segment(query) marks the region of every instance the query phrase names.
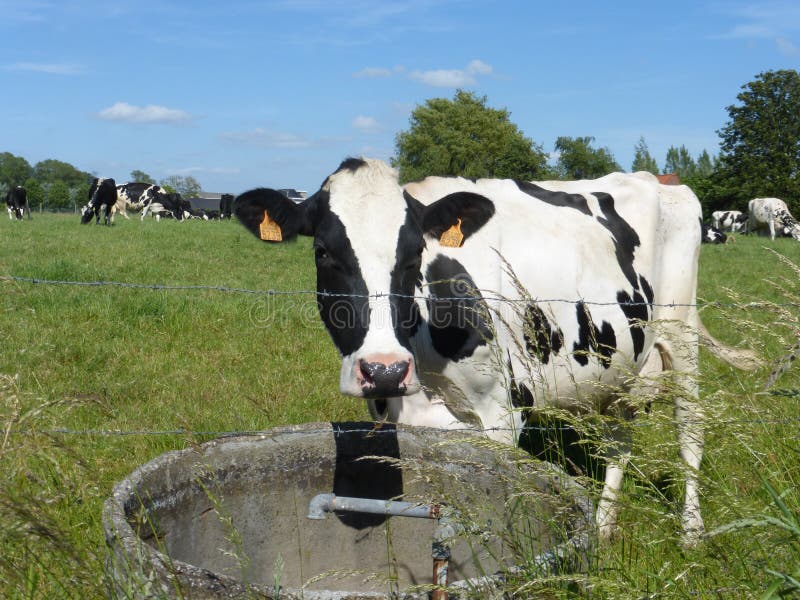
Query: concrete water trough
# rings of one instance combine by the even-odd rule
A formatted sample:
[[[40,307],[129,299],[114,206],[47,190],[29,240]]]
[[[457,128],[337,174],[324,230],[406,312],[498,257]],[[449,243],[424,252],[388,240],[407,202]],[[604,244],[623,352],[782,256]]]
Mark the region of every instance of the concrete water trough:
[[[103,517],[115,598],[183,598],[202,599],[257,598],[324,600],[443,597],[432,585],[434,537],[450,550],[444,566],[449,574],[448,598],[493,597],[510,577],[578,572],[586,567],[593,524],[591,504],[584,489],[551,465],[523,460],[515,449],[498,450],[474,434],[367,423],[318,423],[270,430],[258,435],[223,438],[186,450],[169,452],[140,467],[115,487],[104,508]],[[381,499],[382,504],[424,512],[418,504],[434,508],[434,519],[341,511],[335,500],[343,498]]]

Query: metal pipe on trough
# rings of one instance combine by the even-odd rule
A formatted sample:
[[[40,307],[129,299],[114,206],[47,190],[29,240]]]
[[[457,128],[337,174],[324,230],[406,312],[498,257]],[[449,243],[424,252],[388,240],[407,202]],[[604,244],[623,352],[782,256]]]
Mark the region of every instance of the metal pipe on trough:
[[[457,526],[452,520],[452,515],[437,504],[422,504],[409,502],[338,496],[331,493],[322,493],[313,497],[309,504],[307,518],[314,520],[322,520],[326,518],[326,513],[339,511],[364,513],[417,518],[436,519],[437,523],[432,542],[433,574],[432,580],[435,587],[431,596],[432,600],[448,600],[447,587],[449,583],[449,561],[451,556],[450,547],[456,535]]]

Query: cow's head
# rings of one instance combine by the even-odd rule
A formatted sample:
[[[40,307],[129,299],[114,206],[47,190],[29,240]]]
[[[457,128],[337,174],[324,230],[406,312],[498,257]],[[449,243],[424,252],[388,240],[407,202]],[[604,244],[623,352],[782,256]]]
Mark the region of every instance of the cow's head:
[[[419,385],[411,342],[420,324],[420,313],[414,297],[422,281],[421,264],[427,238],[437,238],[459,222],[465,239],[485,224],[495,211],[492,202],[474,194],[453,194],[425,206],[405,192],[399,184],[396,172],[380,161],[365,159],[347,159],[324,183],[321,189],[299,205],[274,190],[261,188],[245,192],[235,200],[235,213],[240,222],[259,238],[268,242],[283,242],[301,235],[313,237],[317,277],[318,306],[322,320],[342,357],[340,388],[343,393],[357,397],[380,398],[406,395],[418,391]]]

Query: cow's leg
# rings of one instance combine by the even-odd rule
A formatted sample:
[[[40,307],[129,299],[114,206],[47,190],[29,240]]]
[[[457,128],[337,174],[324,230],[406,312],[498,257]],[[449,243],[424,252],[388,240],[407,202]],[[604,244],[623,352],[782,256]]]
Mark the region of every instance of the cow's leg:
[[[673,412],[676,425],[680,455],[684,464],[685,496],[682,520],[685,545],[695,545],[705,529],[700,511],[699,488],[698,480],[704,445],[703,412],[698,401],[699,391],[696,376],[698,369],[698,349],[697,334],[689,332],[684,326],[681,331],[674,331],[672,337],[676,342],[660,342],[661,355],[665,370],[671,370],[676,378],[673,402]],[[689,325],[696,328],[700,318],[696,314],[689,317]]]
[[[7,207],[9,218],[9,219],[13,221],[14,219],[13,211],[11,207],[9,206]]]
[[[771,240],[775,240],[775,230],[774,219],[770,217],[769,219],[768,217],[768,224],[770,235]]]
[[[616,532],[619,507],[618,501],[625,468],[630,459],[631,437],[629,423],[622,422],[609,427],[605,435],[607,443],[607,447],[605,451],[606,469],[604,484],[596,512],[596,521],[598,528],[598,538],[604,542],[610,540]],[[633,416],[633,412],[628,412],[625,416],[626,420],[630,420]]]
[[[693,544],[697,542],[704,529],[704,525],[700,512],[699,499],[698,476],[703,453],[704,435],[702,424],[702,413],[698,404],[695,400],[687,398],[675,398],[674,413],[677,424],[680,453],[686,467],[685,484],[685,500],[682,522],[686,544]]]

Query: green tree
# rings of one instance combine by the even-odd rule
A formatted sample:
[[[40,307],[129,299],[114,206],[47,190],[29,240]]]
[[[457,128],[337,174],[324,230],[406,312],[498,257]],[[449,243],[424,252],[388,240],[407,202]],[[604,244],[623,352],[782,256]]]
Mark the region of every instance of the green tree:
[[[716,168],[716,158],[709,155],[705,148],[702,153],[698,157],[696,164],[695,175],[701,177],[707,178],[711,176]]]
[[[202,188],[198,181],[193,177],[189,176],[171,175],[161,180],[160,185],[169,191],[170,189],[175,192],[180,193],[183,198],[189,198],[197,196],[201,192]]]
[[[28,161],[21,157],[16,156],[8,152],[0,153],[0,182],[9,187],[25,184],[23,183],[33,175],[33,170]]]
[[[68,187],[78,185],[91,179],[91,174],[79,170],[70,164],[53,159],[47,159],[36,164],[33,168],[33,177],[43,184],[53,183],[57,181],[62,181]]]
[[[665,173],[676,173],[682,179],[690,178],[695,175],[696,164],[688,150],[684,145],[679,148],[672,146],[667,151],[665,163]]]
[[[395,139],[396,155],[390,162],[399,169],[401,181],[418,180],[430,175],[449,176],[461,176],[471,178],[492,177],[531,180],[544,176],[547,172],[547,157],[540,147],[527,137],[511,122],[509,110],[488,108],[486,96],[480,97],[471,92],[458,90],[453,99],[433,98],[415,108],[411,115],[409,130],[398,133]]]
[[[39,208],[41,209],[44,203],[45,195],[45,191],[38,181],[32,178],[28,178],[23,184],[27,193],[27,199],[30,209]]]
[[[597,178],[613,172],[622,170],[607,147],[593,149],[591,145],[596,139],[591,136],[574,138],[562,136],[556,139],[555,149],[558,154],[556,169],[559,177],[567,180]]]
[[[46,203],[48,208],[53,209],[58,208],[58,209],[70,207],[70,196],[69,189],[65,183],[61,180],[57,180],[52,183],[47,191],[47,198]]]
[[[87,204],[90,187],[90,183],[87,182],[74,187],[70,190],[71,202],[71,206],[77,209]]]
[[[632,166],[632,172],[645,171],[655,174],[659,174],[659,169],[656,160],[650,155],[648,147],[643,137],[640,137],[638,142],[635,147],[635,154]]]
[[[761,72],[754,80],[744,85],[737,97],[738,103],[727,107],[729,121],[718,133],[721,138],[721,152],[715,178],[717,185],[723,189],[727,203],[742,206],[747,200],[761,196],[770,196],[784,199],[795,214],[800,211],[800,116],[800,75],[795,69]]]
[[[131,171],[130,176],[130,182],[139,182],[143,183],[156,184],[156,180],[146,173],[138,169]]]

